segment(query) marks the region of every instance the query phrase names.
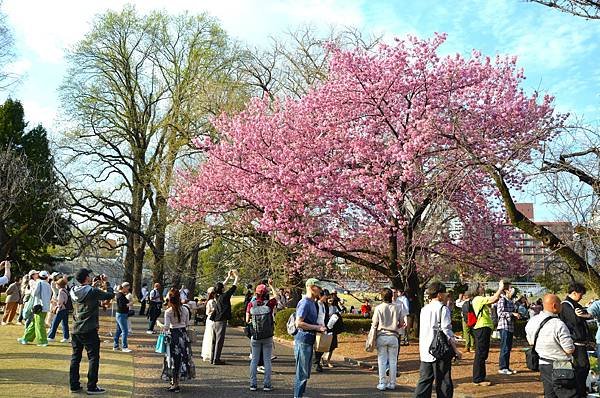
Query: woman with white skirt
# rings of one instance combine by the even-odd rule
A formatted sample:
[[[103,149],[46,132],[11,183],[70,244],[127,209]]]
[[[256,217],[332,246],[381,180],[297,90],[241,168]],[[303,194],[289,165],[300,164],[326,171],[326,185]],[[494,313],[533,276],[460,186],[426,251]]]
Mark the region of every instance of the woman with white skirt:
[[[206,313],[205,330],[202,344],[201,355],[203,361],[210,361],[212,354],[213,327],[213,322],[210,318],[215,308],[214,291],[214,287],[210,287],[207,292],[208,296],[208,300],[206,304]]]

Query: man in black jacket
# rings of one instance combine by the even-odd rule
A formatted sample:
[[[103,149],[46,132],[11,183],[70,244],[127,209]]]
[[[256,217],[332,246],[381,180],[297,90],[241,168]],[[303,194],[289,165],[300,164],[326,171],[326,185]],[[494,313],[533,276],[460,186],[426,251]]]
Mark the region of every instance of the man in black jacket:
[[[586,292],[586,288],[582,283],[574,282],[568,286],[568,295],[561,304],[560,318],[567,326],[570,332],[574,342],[575,350],[573,354],[573,367],[575,372],[577,395],[579,397],[587,397],[586,382],[590,367],[587,351],[587,343],[589,340],[589,334],[587,320],[590,317],[579,303]]]
[[[75,278],[80,285],[73,288],[70,293],[75,308],[74,315],[75,321],[72,336],[72,345],[73,349],[70,368],[70,389],[73,394],[82,391],[79,372],[83,349],[87,352],[89,362],[87,390],[87,395],[97,395],[106,393],[106,390],[97,386],[100,355],[100,341],[98,333],[99,325],[99,311],[100,301],[114,299],[114,293],[104,274],[99,277],[104,290],[91,286],[92,280],[89,270],[82,268],[76,273]]]
[[[223,283],[219,282],[215,288],[215,309],[211,317],[213,321],[213,342],[211,364],[216,365],[223,365],[226,363],[220,359],[224,343],[227,324],[227,321],[232,318],[231,307],[231,297],[235,292],[237,287],[238,279],[237,271],[233,270],[229,272],[227,277]],[[232,276],[234,279],[234,284],[226,291],[224,291],[224,286]]]

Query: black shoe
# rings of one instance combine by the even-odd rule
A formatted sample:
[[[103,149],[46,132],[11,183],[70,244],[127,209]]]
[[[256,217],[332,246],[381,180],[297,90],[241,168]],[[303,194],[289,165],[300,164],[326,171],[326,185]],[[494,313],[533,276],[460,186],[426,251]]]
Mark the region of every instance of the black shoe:
[[[180,391],[180,387],[175,387],[172,386],[166,390],[169,392],[174,393],[179,393]]]
[[[83,388],[81,387],[80,387],[76,389],[70,389],[70,393],[73,394],[78,394],[82,392],[83,392]]]
[[[321,364],[317,364],[316,369],[317,372],[321,373],[323,372],[323,368]]]
[[[228,364],[224,361],[220,360],[217,360],[212,363],[214,365],[226,365]]]
[[[94,389],[88,389],[87,391],[87,395],[101,395],[106,393],[106,390],[102,388],[97,387]]]

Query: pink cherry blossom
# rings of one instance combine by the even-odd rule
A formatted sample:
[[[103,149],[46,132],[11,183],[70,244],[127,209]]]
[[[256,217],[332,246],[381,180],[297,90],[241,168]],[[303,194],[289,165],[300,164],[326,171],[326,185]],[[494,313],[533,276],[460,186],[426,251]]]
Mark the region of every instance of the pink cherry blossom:
[[[525,93],[521,87],[524,77],[514,57],[486,57],[475,51],[467,58],[457,55],[439,57],[438,48],[445,40],[444,33],[427,40],[410,37],[371,51],[333,49],[328,78],[300,99],[287,98],[274,102],[254,98],[240,114],[219,116],[213,123],[220,134],[219,142],[197,141],[197,147],[206,150],[207,160],[196,169],[181,171],[170,203],[187,221],[244,209],[240,222],[251,223],[260,231],[269,233],[284,244],[303,247],[307,252],[327,257],[338,256],[389,277],[396,286],[408,283],[415,287],[415,270],[420,277],[444,277],[451,272],[514,275],[527,271],[513,245],[494,186],[483,167],[489,165],[501,169],[508,182],[517,187],[525,182],[518,165],[531,161],[531,153],[552,137],[563,117],[553,114],[552,97]]]

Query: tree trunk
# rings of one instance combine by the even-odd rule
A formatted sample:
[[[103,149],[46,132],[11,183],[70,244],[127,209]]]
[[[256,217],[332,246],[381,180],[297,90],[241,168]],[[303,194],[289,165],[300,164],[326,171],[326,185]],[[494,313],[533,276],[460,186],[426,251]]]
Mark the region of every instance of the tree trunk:
[[[199,260],[199,256],[200,248],[192,252],[189,264],[188,276],[186,286],[195,296],[197,293],[197,276]]]
[[[578,254],[551,231],[543,226],[535,223],[518,210],[510,192],[509,188],[500,172],[489,165],[486,170],[491,176],[499,190],[510,221],[513,225],[534,238],[542,242],[544,246],[548,248],[557,255],[574,271],[580,276],[585,279],[590,288],[597,294],[600,294],[600,275],[597,270],[589,266],[584,258]]]
[[[126,234],[126,241],[124,263],[124,271],[123,280],[133,284],[133,288],[135,293],[137,293],[135,280],[134,276],[135,272],[135,258],[134,235],[131,231]]]

